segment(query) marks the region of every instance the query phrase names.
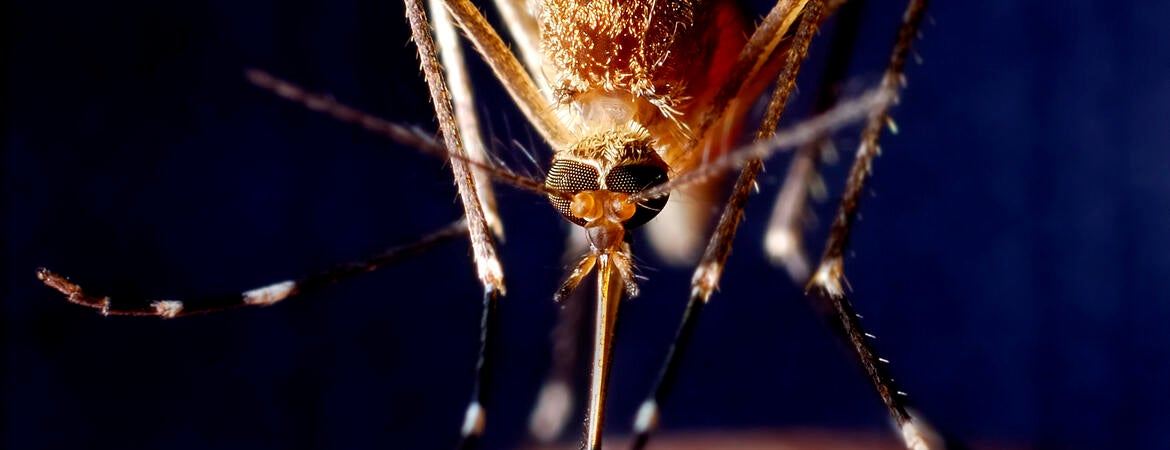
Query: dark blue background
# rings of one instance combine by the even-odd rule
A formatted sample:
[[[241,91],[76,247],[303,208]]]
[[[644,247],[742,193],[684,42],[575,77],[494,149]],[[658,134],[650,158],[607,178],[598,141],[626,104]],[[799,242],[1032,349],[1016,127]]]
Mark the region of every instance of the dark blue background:
[[[244,82],[242,69],[256,66],[389,119],[434,127],[400,4],[393,1],[267,2],[14,2],[4,4],[3,121],[3,448],[449,448],[471,388],[480,302],[465,243],[452,244],[397,267],[275,306],[171,321],[101,317],[38,285],[32,270],[44,264],[100,294],[173,298],[238,291],[360,257],[387,245],[406,242],[459,216],[455,192],[443,163],[281,100]],[[931,420],[961,438],[1044,448],[1170,448],[1170,345],[1168,292],[1170,209],[1170,53],[1167,2],[1032,2],[1002,1],[934,2],[917,48],[925,62],[908,69],[909,88],[895,114],[902,133],[885,138],[846,267],[858,308],[904,386]],[[794,287],[761,259],[762,228],[787,160],[776,157],[754,202],[718,295],[711,302],[663,422],[667,429],[824,427],[885,430],[885,414],[866,380],[829,336]],[[508,447],[518,441],[548,360],[548,339],[556,308],[549,298],[564,272],[558,259],[564,223],[540,197],[505,189],[500,196],[509,239],[503,249],[510,295],[503,304],[504,343],[489,421],[488,447]],[[686,300],[688,272],[668,269],[640,247],[645,296],[626,304],[611,391],[610,431],[621,434],[656,370]],[[877,80],[904,5],[896,1],[870,1],[851,83],[854,94]],[[536,142],[489,76],[480,76],[485,114],[498,141]],[[837,139],[844,159],[826,174],[834,199],[857,138],[851,131]],[[806,75],[798,105],[806,105],[815,89]],[[818,207],[822,230],[834,205]]]

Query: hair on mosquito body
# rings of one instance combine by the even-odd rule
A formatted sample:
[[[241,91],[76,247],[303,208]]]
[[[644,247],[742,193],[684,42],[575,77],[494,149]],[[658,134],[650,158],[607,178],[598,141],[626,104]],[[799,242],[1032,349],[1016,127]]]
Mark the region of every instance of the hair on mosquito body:
[[[666,398],[674,374],[659,380],[647,399],[616,399],[605,421],[609,365],[630,365],[623,342],[628,323],[614,340],[619,306],[657,280],[643,281],[635,266],[652,265],[649,278],[657,278],[661,267],[701,261],[690,290],[675,287],[691,298],[685,314],[695,318],[719,285],[736,224],[714,224],[727,192],[708,193],[712,178],[731,182],[739,168],[760,169],[755,160],[786,150],[799,155],[826,135],[863,119],[886,127],[885,115],[898,89],[886,79],[877,92],[823,107],[814,119],[787,119],[798,124],[769,139],[814,32],[838,3],[810,1],[781,2],[760,25],[774,27],[771,35],[752,35],[757,25],[730,2],[633,2],[613,11],[562,1],[546,2],[543,16],[508,19],[507,5],[523,2],[500,2],[516,56],[489,35],[490,26],[471,2],[451,1],[446,8],[406,3],[441,130],[431,134],[428,124],[402,126],[349,107],[329,96],[315,94],[260,71],[247,72],[250,81],[298,103],[285,106],[323,112],[428,153],[440,153],[455,173],[463,210],[451,209],[450,188],[446,188],[449,225],[398,237],[405,244],[357,263],[298,278],[278,278],[238,293],[204,299],[161,299],[120,307],[118,297],[91,296],[70,281],[44,269],[37,276],[74,302],[99,309],[104,314],[154,315],[167,318],[240,306],[268,305],[389,264],[402,265],[470,232],[475,269],[452,269],[443,279],[481,280],[483,292],[453,296],[435,294],[450,288],[445,282],[399,283],[387,288],[379,301],[417,302],[439,298],[448,307],[462,302],[483,307],[479,363],[472,358],[461,366],[467,386],[445,390],[464,392],[475,378],[471,401],[435,421],[460,422],[448,428],[470,446],[499,426],[496,417],[509,417],[509,408],[491,383],[510,378],[497,375],[517,359],[502,343],[521,325],[507,316],[519,310],[518,298],[546,298],[545,319],[568,302],[584,303],[587,317],[599,303],[596,319],[582,319],[597,350],[585,350],[570,380],[553,371],[543,386],[570,386],[556,397],[578,406],[560,406],[555,427],[573,430],[572,418],[584,416],[583,440],[589,448],[601,448],[603,425],[636,432],[643,443],[661,420],[658,401]],[[457,78],[469,72],[451,58],[451,49],[463,45],[467,58],[478,59],[467,43],[458,44],[458,34],[466,34],[483,53],[524,116],[551,150],[536,159],[548,175],[536,180],[524,170],[500,166],[505,157],[490,155],[512,147],[483,143],[481,124],[466,119],[485,107],[470,99],[489,83]],[[508,220],[517,207],[494,200],[492,185],[513,199],[527,193],[545,197],[543,225],[563,219],[555,229],[583,228],[584,244],[566,253],[567,270],[556,263],[545,265],[540,277],[510,271],[511,262],[529,259],[512,246],[531,238],[529,220]],[[873,350],[853,339],[908,447],[927,448],[905,403]],[[841,253],[827,255],[829,266],[808,262],[826,285],[812,284],[806,289],[829,300],[846,294],[839,284]],[[740,136],[753,126],[749,111],[768,91],[782,92],[778,107],[770,107],[756,147],[740,145]],[[689,213],[712,223],[687,231],[633,231],[641,227],[686,220]],[[606,50],[582,54],[582,37],[601,29],[611,33]],[[546,261],[560,261],[561,238],[544,237],[535,245]],[[399,206],[404,222],[431,215],[434,207]],[[839,314],[846,330],[860,332],[848,304]],[[539,396],[537,418],[549,400],[528,387],[523,404]],[[754,182],[742,179],[732,190],[743,198]],[[447,260],[463,258],[467,251],[439,249]],[[539,39],[524,43],[534,19],[539,25]],[[619,26],[588,22],[616,17],[629,22]],[[404,177],[421,177],[410,168],[394,167]],[[534,45],[548,53],[545,60],[533,59]],[[908,18],[921,13],[922,3],[912,2]],[[439,48],[425,50],[432,29]],[[676,324],[678,310],[657,320]],[[623,322],[633,322],[648,315],[642,310]],[[495,246],[502,236],[509,236],[501,253]],[[413,192],[398,192],[393,198],[411,199]],[[900,83],[901,66],[888,72]],[[429,320],[445,315],[431,307]],[[674,208],[698,207],[696,211],[670,212]],[[712,228],[717,236],[704,252]],[[639,256],[653,247],[659,256]],[[541,385],[542,374],[526,385]],[[630,381],[615,382],[626,392]],[[702,191],[677,193],[701,185]],[[579,290],[586,298],[571,298]]]

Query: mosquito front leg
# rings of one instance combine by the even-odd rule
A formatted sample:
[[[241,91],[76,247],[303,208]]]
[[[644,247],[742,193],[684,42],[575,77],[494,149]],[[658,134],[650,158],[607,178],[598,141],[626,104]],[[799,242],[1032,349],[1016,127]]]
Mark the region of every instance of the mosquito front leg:
[[[496,302],[505,292],[502,269],[496,253],[495,244],[479,200],[475,178],[471,172],[451,103],[450,95],[438,60],[435,45],[430,33],[430,26],[420,0],[405,0],[405,7],[412,33],[412,37],[418,49],[423,71],[448,152],[452,155],[450,162],[468,223],[468,228],[479,279],[485,290],[479,356],[471,401],[466,411],[461,433],[461,448],[472,448],[482,434],[486,420],[484,391],[483,387],[488,381],[490,359],[488,354],[498,333],[496,323]]]
[[[551,103],[551,93],[547,81],[542,72],[543,62],[543,56],[541,49],[539,25],[526,0],[493,0],[511,37],[515,47],[519,49],[520,56],[537,87]]]
[[[474,98],[469,77],[465,67],[463,54],[455,25],[441,0],[427,0],[436,34],[439,53],[446,75],[450,94],[453,102],[455,119],[464,148],[470,160],[483,164],[487,159],[487,151],[480,133]],[[498,239],[503,239],[503,225],[497,211],[495,198],[488,172],[476,166],[472,170],[476,183],[477,196],[484,212],[488,225]]]
[[[550,108],[544,96],[540,93],[531,77],[476,7],[468,0],[444,0],[459,24],[473,44],[486,61],[524,115],[550,145],[557,147],[569,144],[571,140],[569,132]]]
[[[903,81],[904,66],[925,10],[926,0],[911,0],[904,15],[896,43],[881,82],[881,88],[888,93],[878,107],[870,113],[854,163],[851,168],[838,212],[833,222],[823,255],[816,271],[806,288],[808,294],[823,303],[830,305],[844,337],[855,350],[859,362],[866,371],[899,430],[907,449],[924,450],[943,448],[937,435],[911,414],[906,394],[898,389],[888,367],[888,361],[877,356],[869,335],[861,327],[860,320],[842,286],[844,250],[857,214],[860,197],[871,171],[871,165],[878,152],[877,143],[883,127],[887,124],[889,110]]]
[[[553,348],[549,373],[541,388],[529,420],[529,435],[538,442],[549,443],[560,437],[573,411],[575,378],[578,361],[578,350],[586,338],[582,333],[586,307],[589,301],[585,296],[586,289],[572,291],[567,298],[554,298],[560,306],[557,323],[552,334]],[[563,265],[572,265],[576,268],[565,281],[569,281],[583,261],[580,256],[588,251],[588,241],[584,228],[574,228],[568,233],[562,258]]]
[[[335,267],[322,272],[294,280],[281,281],[240,293],[181,300],[118,299],[88,294],[78,285],[70,281],[65,277],[43,268],[37,269],[37,277],[48,286],[64,294],[69,302],[98,309],[103,315],[151,316],[173,318],[250,306],[268,306],[293,296],[341,282],[358,275],[367,273],[414,256],[466,234],[466,222],[460,220],[407,245],[392,248],[360,261]]]
[[[585,340],[584,332],[587,312],[590,301],[586,296],[587,288],[574,291],[568,298],[561,301],[556,325],[552,333],[552,348],[549,374],[542,385],[529,420],[529,435],[540,443],[550,443],[559,438],[574,412],[575,395],[574,388],[577,377],[580,348]]]
[[[692,291],[678,331],[653,388],[639,409],[634,424],[635,438],[631,447],[636,450],[644,448],[653,429],[657,427],[659,404],[669,391],[682,356],[691,339],[700,312],[717,287],[747,200],[754,187],[756,177],[763,167],[762,161],[757,158],[749,161],[741,173],[717,225],[692,278]],[[808,46],[821,20],[822,4],[821,0],[808,0],[795,37],[789,46],[784,69],[778,78],[765,118],[757,133],[757,140],[765,140],[772,136],[794,85],[796,76],[807,53]]]

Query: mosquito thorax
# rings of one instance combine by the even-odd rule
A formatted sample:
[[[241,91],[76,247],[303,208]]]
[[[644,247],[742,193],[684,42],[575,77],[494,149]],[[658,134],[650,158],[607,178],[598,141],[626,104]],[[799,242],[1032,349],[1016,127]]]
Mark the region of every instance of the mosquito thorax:
[[[562,195],[550,194],[549,201],[569,221],[586,228],[619,226],[627,231],[642,225],[656,216],[667,201],[667,196],[633,204],[628,202],[631,195],[666,182],[668,178],[668,167],[654,149],[652,140],[645,132],[611,129],[593,134],[580,140],[566,149],[556,152],[544,184]]]

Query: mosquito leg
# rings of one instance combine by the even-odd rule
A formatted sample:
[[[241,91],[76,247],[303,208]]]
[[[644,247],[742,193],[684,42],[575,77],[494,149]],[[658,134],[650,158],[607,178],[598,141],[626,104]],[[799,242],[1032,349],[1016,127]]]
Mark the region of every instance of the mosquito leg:
[[[589,289],[576,290],[566,299],[560,302],[561,308],[558,315],[557,324],[552,333],[553,348],[550,372],[541,389],[529,420],[529,435],[538,442],[545,443],[551,442],[560,437],[571,416],[574,412],[574,388],[581,345],[585,342],[583,334],[586,310],[590,300],[585,297]]]
[[[454,116],[461,136],[464,149],[472,162],[484,163],[487,159],[487,151],[480,133],[479,124],[470,82],[464,63],[464,58],[455,25],[441,0],[428,0],[442,65],[445,69],[449,90],[454,106]],[[478,199],[483,208],[485,218],[497,239],[503,239],[503,225],[499,217],[489,174],[478,167],[473,167],[472,172],[476,182]]]
[[[541,94],[530,76],[476,7],[468,0],[445,0],[453,15],[468,37],[499,79],[516,104],[537,130],[551,145],[556,146],[568,144],[570,134],[549,107],[545,97]]]
[[[822,146],[832,145],[827,139],[821,139],[810,145],[802,146],[794,155],[784,179],[784,183],[775,203],[765,236],[765,250],[773,265],[783,267],[793,281],[799,285],[807,282],[810,271],[808,258],[803,245],[803,233],[808,215],[807,204],[811,184],[817,181],[817,168]]]
[[[490,378],[493,371],[492,364],[495,360],[495,349],[499,334],[499,324],[497,302],[500,296],[499,291],[490,290],[485,292],[483,300],[483,313],[481,319],[480,348],[476,366],[476,378],[472,394],[472,399],[465,412],[464,419],[461,429],[461,438],[457,449],[472,449],[477,446],[486,424],[485,405],[489,403],[485,387],[490,386]]]
[[[91,295],[65,277],[43,268],[37,269],[37,277],[48,286],[64,294],[69,302],[98,309],[102,315],[157,316],[164,318],[174,318],[250,306],[268,306],[292,296],[319,289],[409,258],[464,235],[466,231],[465,221],[459,220],[412,243],[389,249],[360,261],[339,266],[295,280],[282,281],[241,293],[184,300],[153,300],[141,299],[115,300],[109,297]]]
[[[571,290],[567,298],[556,300],[560,307],[556,326],[552,332],[553,348],[550,372],[542,386],[529,420],[529,435],[538,442],[545,443],[551,442],[561,436],[564,428],[573,412],[574,394],[574,382],[576,378],[579,350],[586,340],[583,332],[586,306],[590,300],[584,298],[587,290]],[[583,261],[580,256],[588,251],[588,240],[583,228],[575,227],[569,232],[561,262],[567,266],[575,264],[578,269]]]
[[[784,267],[796,284],[807,283],[810,270],[808,257],[803,247],[803,232],[806,227],[807,203],[812,185],[819,182],[817,167],[824,151],[831,148],[832,142],[826,138],[822,138],[797,150],[791,162],[783,185],[775,203],[765,236],[765,250],[774,264]],[[822,75],[814,107],[814,114],[823,113],[834,105],[838,97],[840,86],[846,76],[861,20],[862,0],[854,0],[843,5],[843,9],[836,13],[836,22],[829,46],[829,59]]]
[[[542,72],[543,60],[539,39],[540,34],[539,25],[527,4],[527,0],[494,0],[497,9],[512,38],[512,41],[519,50],[520,56],[537,87],[547,98],[551,99],[551,91]]]
[[[691,294],[678,331],[651,392],[640,407],[635,419],[633,449],[643,449],[647,443],[650,434],[657,425],[659,405],[669,391],[683,354],[691,339],[700,312],[715,290],[731,248],[748,197],[754,188],[755,179],[763,166],[761,159],[752,159],[744,168],[723,211],[718,224],[693,275]],[[757,132],[757,140],[767,139],[773,134],[795,82],[795,78],[806,55],[808,46],[821,20],[822,4],[821,0],[809,0],[806,6],[795,36],[789,47],[785,68],[779,76],[764,120]]]
[[[488,353],[498,328],[495,324],[495,304],[505,292],[502,267],[496,255],[495,244],[479,200],[475,178],[472,174],[466,157],[447,86],[436,53],[435,45],[430,33],[427,17],[420,0],[405,0],[406,14],[410,23],[413,39],[418,49],[424,75],[429,88],[444,141],[451,156],[450,162],[468,223],[468,228],[479,279],[484,288],[484,311],[482,325],[480,355],[478,360],[472,398],[466,411],[462,434],[462,448],[469,448],[477,441],[485,426],[485,409],[484,386],[487,382],[490,359]]]
[[[463,149],[461,138],[439,62],[436,58],[436,50],[427,25],[427,19],[419,0],[406,0],[406,8],[415,42],[418,47],[424,74],[428,84],[440,127],[450,158],[451,166],[465,211],[479,278],[486,291],[498,291],[502,295],[505,291],[502,271],[477,192],[477,186],[469,168],[468,159]]]
[[[869,335],[861,327],[860,320],[842,286],[843,266],[843,255],[857,211],[862,191],[869,176],[872,162],[878,152],[877,142],[883,127],[888,122],[888,111],[903,80],[904,66],[925,10],[926,0],[911,0],[907,7],[890,60],[881,82],[881,88],[889,93],[881,104],[870,113],[853,166],[850,171],[839,209],[831,227],[825,250],[817,269],[806,288],[807,292],[820,303],[830,305],[840,326],[839,330],[856,351],[858,360],[867,373],[900,432],[907,448],[914,450],[941,448],[936,434],[912,416],[906,394],[898,389],[888,367],[888,361],[877,356]]]

